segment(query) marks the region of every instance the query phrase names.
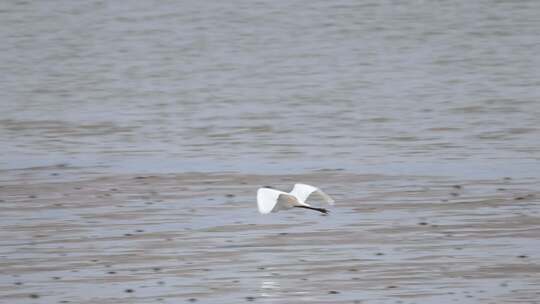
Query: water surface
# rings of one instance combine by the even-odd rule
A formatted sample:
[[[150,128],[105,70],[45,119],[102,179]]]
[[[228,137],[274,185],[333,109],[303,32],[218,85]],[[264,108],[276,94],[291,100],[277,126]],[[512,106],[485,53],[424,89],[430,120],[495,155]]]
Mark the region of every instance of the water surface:
[[[0,8],[0,302],[19,303],[234,303],[255,301],[265,303],[502,303],[539,301],[540,92],[540,1],[341,1],[316,1],[246,1],[214,2],[174,1],[137,2],[5,1]],[[263,216],[257,214],[254,198],[257,187],[271,185],[285,189],[300,181],[316,184],[335,197],[338,204],[327,217],[300,210]]]
[[[2,4],[0,24],[2,78],[0,82],[0,142],[3,151],[0,168],[23,168],[33,166],[66,164],[113,172],[159,171],[164,173],[194,171],[303,172],[319,168],[348,170],[352,172],[461,175],[465,177],[512,174],[538,177],[540,148],[540,67],[539,3],[535,1],[506,2],[502,1],[412,2],[375,1],[367,2],[344,1],[337,3],[322,1],[235,1],[228,3],[157,2],[126,4],[91,1],[85,4],[62,1],[52,3],[12,2]]]

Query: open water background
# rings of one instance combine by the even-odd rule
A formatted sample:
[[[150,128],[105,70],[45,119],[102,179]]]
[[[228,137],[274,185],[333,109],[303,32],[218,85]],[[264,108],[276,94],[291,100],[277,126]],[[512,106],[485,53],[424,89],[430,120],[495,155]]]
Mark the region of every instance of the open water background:
[[[235,1],[225,2],[195,1],[149,1],[133,3],[96,1],[78,2],[7,1],[0,5],[0,142],[2,149],[0,168],[9,169],[64,164],[107,172],[184,172],[188,171],[301,172],[317,169],[343,169],[354,172],[458,175],[464,177],[502,175],[539,176],[540,134],[540,3],[536,1]]]
[[[365,303],[538,303],[540,286],[540,1],[219,1],[1,1],[0,6],[0,302],[11,303]],[[328,217],[298,209],[264,216],[257,214],[254,191],[264,184],[288,191],[296,181],[318,185],[337,200]]]

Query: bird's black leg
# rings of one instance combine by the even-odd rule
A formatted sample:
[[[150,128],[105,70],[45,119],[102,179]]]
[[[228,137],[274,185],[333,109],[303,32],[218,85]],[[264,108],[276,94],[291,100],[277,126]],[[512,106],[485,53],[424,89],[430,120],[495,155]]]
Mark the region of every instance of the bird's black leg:
[[[301,208],[313,210],[320,212],[324,214],[328,214],[329,211],[327,209],[321,208],[312,207],[306,206],[293,206],[297,208]]]

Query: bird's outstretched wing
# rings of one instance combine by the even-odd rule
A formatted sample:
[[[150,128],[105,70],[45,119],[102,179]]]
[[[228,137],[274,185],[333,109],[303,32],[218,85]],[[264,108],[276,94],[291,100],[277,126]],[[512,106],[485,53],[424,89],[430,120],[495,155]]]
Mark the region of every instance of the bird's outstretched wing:
[[[259,212],[263,214],[267,214],[272,212],[276,212],[280,210],[289,209],[296,205],[299,205],[298,201],[296,197],[288,193],[281,191],[273,189],[267,188],[260,188],[257,192],[257,203]]]
[[[310,185],[304,184],[295,184],[293,190],[289,194],[293,195],[298,198],[298,199],[301,203],[305,203],[309,196],[313,194],[318,195],[324,202],[330,204],[328,205],[333,205],[335,201],[328,195],[318,188]]]

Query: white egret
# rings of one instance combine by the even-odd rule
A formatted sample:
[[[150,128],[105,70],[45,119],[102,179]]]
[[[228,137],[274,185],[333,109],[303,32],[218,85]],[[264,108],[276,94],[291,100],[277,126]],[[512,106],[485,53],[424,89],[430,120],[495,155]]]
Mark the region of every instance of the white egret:
[[[316,187],[304,184],[295,184],[293,190],[289,193],[274,189],[269,187],[264,187],[257,190],[257,199],[258,209],[260,213],[265,214],[293,208],[303,208],[317,211],[325,214],[328,213],[328,209],[313,207],[305,202],[313,194],[317,195],[325,202],[330,205],[334,205],[334,200],[329,196]]]

